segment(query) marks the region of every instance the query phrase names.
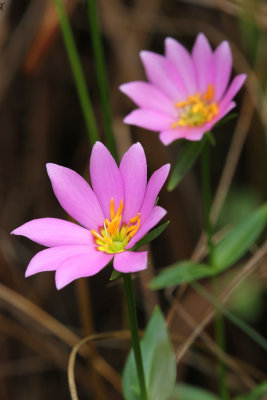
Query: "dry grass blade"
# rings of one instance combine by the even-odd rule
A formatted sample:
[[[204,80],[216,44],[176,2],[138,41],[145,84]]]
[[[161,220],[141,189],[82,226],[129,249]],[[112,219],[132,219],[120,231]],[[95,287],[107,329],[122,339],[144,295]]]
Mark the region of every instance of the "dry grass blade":
[[[219,295],[218,300],[224,304],[230,296],[241,283],[250,275],[254,272],[267,253],[267,240],[262,246],[247,263],[242,269],[235,277],[225,290]],[[176,356],[177,363],[179,363],[195,340],[200,334],[211,320],[216,312],[212,307],[208,312],[204,318],[199,322],[197,326],[188,338],[186,342],[178,349]]]
[[[83,334],[86,335],[93,334],[94,330],[92,311],[91,297],[89,291],[88,281],[85,279],[80,279],[76,281],[76,291],[78,300],[80,316],[83,328]],[[104,387],[99,376],[96,371],[93,367],[94,361],[98,356],[97,350],[94,346],[90,346],[88,350],[90,354],[89,371],[89,376],[92,383],[92,387],[95,397],[100,400],[104,400],[106,397]]]
[[[54,44],[55,39],[59,32],[59,23],[55,8],[52,1],[46,3],[42,18],[38,27],[38,31],[35,36],[33,41],[26,55],[24,60],[23,67],[26,72],[30,74],[34,72],[40,65],[50,49]],[[79,1],[71,0],[73,1],[65,0],[64,3],[68,15],[72,14]]]
[[[236,360],[235,360],[226,353],[220,349],[207,333],[201,331],[200,335],[203,341],[210,350],[222,361],[228,366],[228,368],[232,369],[240,379],[247,387],[248,389],[252,389],[255,384],[251,378],[243,369]],[[198,324],[192,317],[183,307],[183,306],[176,301],[176,306],[179,313],[193,330],[196,330]]]
[[[85,338],[81,340],[74,346],[72,350],[69,358],[68,369],[68,380],[70,392],[72,400],[79,400],[75,380],[75,375],[74,370],[76,358],[77,354],[82,346],[89,343],[89,342],[98,341],[108,340],[112,339],[113,340],[130,339],[130,331],[114,331],[112,332],[104,333],[102,334],[90,335]]]
[[[43,0],[38,0],[30,2],[30,3],[21,21],[12,35],[9,41],[7,48],[1,53],[0,68],[0,74],[1,78],[0,83],[0,103],[2,102],[9,86],[13,78],[19,67],[26,51],[33,38],[38,27],[39,21],[41,17],[45,3]]]
[[[0,283],[0,300],[4,301],[8,309],[12,312],[18,310],[32,319],[57,337],[72,348],[80,339],[79,336],[74,333],[69,329],[42,309],[24,297]],[[94,359],[94,363],[93,365],[97,372],[102,376],[119,392],[121,391],[120,377],[117,373],[104,359],[98,356]],[[88,351],[84,351],[83,355],[86,359],[88,356]]]
[[[68,360],[68,354],[65,349],[58,345],[58,343],[52,340],[48,340],[47,337],[45,339],[38,334],[32,332],[29,336],[29,329],[24,327],[16,322],[8,318],[3,315],[0,315],[0,333],[21,343],[29,349],[40,356],[44,360],[51,362],[53,366],[58,366],[61,370],[66,371],[67,364]],[[78,368],[77,375],[79,381],[86,389],[91,390],[91,386],[88,377],[88,370],[79,364]]]

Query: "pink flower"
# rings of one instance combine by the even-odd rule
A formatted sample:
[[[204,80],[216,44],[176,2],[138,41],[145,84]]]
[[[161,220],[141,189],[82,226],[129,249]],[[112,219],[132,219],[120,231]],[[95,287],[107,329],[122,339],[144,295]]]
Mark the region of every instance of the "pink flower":
[[[90,276],[96,274],[102,269],[113,259],[113,265],[116,270],[123,273],[128,273],[142,270],[147,267],[147,252],[138,252],[128,251],[152,228],[162,219],[166,212],[163,208],[155,205],[156,198],[168,175],[170,167],[168,163],[156,171],[147,183],[147,167],[145,154],[140,142],[134,145],[124,154],[119,167],[105,146],[98,141],[93,147],[90,162],[90,170],[92,189],[82,177],[72,170],[55,164],[47,164],[47,171],[51,181],[54,192],[63,209],[81,225],[55,218],[43,218],[30,221],[16,229],[11,233],[24,236],[48,248],[37,253],[30,262],[26,271],[26,277],[44,271],[56,271],[55,279],[57,288],[60,289],[77,278]]]
[[[136,81],[121,85],[120,90],[131,98],[139,108],[133,111],[125,117],[124,122],[151,130],[160,132],[160,139],[165,146],[177,139],[183,138],[194,141],[201,140],[205,132],[211,129],[215,123],[228,113],[236,104],[232,100],[243,84],[246,78],[245,74],[238,75],[229,83],[232,67],[232,56],[228,41],[223,41],[213,52],[207,39],[201,32],[196,39],[191,54],[177,41],[172,38],[165,39],[165,56],[143,50],[140,55],[149,82]]]

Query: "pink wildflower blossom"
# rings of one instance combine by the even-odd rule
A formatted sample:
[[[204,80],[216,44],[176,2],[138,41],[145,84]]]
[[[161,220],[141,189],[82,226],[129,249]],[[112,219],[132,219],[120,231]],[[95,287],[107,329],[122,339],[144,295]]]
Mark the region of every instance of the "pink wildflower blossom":
[[[246,75],[242,74],[236,76],[229,85],[232,66],[232,55],[228,41],[223,41],[213,52],[207,39],[201,32],[196,38],[191,54],[177,41],[172,38],[165,38],[165,56],[148,51],[142,51],[140,55],[149,82],[137,81],[124,84],[120,86],[120,90],[131,98],[139,108],[133,111],[125,117],[124,122],[151,130],[160,132],[160,139],[165,146],[177,139],[183,138],[193,141],[201,140],[205,132],[210,130],[214,124],[229,112],[236,104],[232,100],[245,81]]]
[[[168,163],[155,171],[147,183],[147,167],[145,153],[140,143],[131,146],[129,150],[124,154],[119,167],[105,146],[98,141],[93,147],[90,162],[90,170],[92,189],[82,177],[72,170],[55,164],[47,163],[47,170],[55,194],[63,209],[81,225],[55,218],[43,218],[30,221],[16,229],[11,233],[24,236],[48,248],[37,253],[30,262],[26,271],[26,277],[44,271],[55,271],[56,288],[60,289],[77,278],[90,276],[96,274],[102,269],[113,259],[113,265],[116,270],[123,273],[128,273],[142,270],[147,267],[147,251],[141,252],[128,251],[152,228],[162,219],[166,212],[163,208],[155,205],[156,198],[168,175],[170,167]]]

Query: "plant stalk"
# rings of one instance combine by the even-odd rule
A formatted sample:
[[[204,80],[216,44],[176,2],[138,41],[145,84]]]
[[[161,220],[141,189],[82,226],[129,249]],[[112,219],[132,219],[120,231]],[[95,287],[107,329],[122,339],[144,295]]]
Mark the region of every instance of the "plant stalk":
[[[104,125],[106,137],[106,144],[115,159],[117,155],[116,146],[112,123],[112,117],[109,96],[108,84],[105,63],[102,41],[100,33],[99,22],[96,4],[96,0],[86,0],[87,9],[90,28],[91,34],[91,38],[96,70],[96,74],[98,85],[101,104],[102,112],[104,120]]]
[[[137,372],[141,393],[142,400],[148,400],[145,382],[144,370],[143,365],[139,335],[135,301],[134,296],[133,286],[131,274],[123,274],[124,285],[125,291],[128,310],[130,327],[132,344],[133,349],[134,353]]]
[[[214,247],[212,238],[213,234],[213,228],[210,217],[211,203],[211,195],[210,172],[210,143],[206,141],[203,148],[202,157],[202,180],[204,203],[204,211],[205,227],[207,239],[207,244],[208,252],[207,256],[209,264],[212,269],[213,265],[213,249]],[[215,335],[216,343],[223,352],[225,349],[225,332],[223,316],[218,308],[215,317]],[[229,396],[226,378],[226,367],[225,363],[220,359],[218,363],[219,377],[219,386],[220,398],[223,400],[228,400]],[[217,292],[217,289],[214,290]],[[215,281],[214,284],[215,287]]]
[[[99,140],[99,136],[94,114],[92,105],[88,91],[86,82],[79,56],[74,39],[69,20],[62,0],[54,0],[54,4],[56,8],[57,13],[62,34],[67,53],[69,60],[75,83],[77,92],[86,126],[89,139],[91,146],[98,140]]]

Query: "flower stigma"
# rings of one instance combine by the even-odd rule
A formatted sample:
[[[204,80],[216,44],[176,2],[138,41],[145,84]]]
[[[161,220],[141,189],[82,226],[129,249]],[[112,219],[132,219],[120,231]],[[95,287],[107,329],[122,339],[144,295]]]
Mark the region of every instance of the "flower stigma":
[[[212,84],[209,84],[207,89],[203,96],[198,93],[189,96],[186,100],[176,103],[175,106],[176,108],[181,109],[180,117],[178,121],[173,123],[170,128],[183,127],[193,127],[200,126],[205,123],[210,121],[219,113],[219,108],[217,102],[212,102],[214,95],[214,88]]]
[[[112,198],[110,202],[110,220],[106,218],[104,222],[103,228],[98,229],[100,233],[93,229],[92,228],[91,232],[95,239],[95,242],[97,246],[97,250],[105,252],[109,254],[123,252],[126,246],[138,230],[140,226],[140,213],[131,219],[127,225],[121,225],[123,206],[123,201],[122,199],[116,213],[115,210],[114,199]]]

